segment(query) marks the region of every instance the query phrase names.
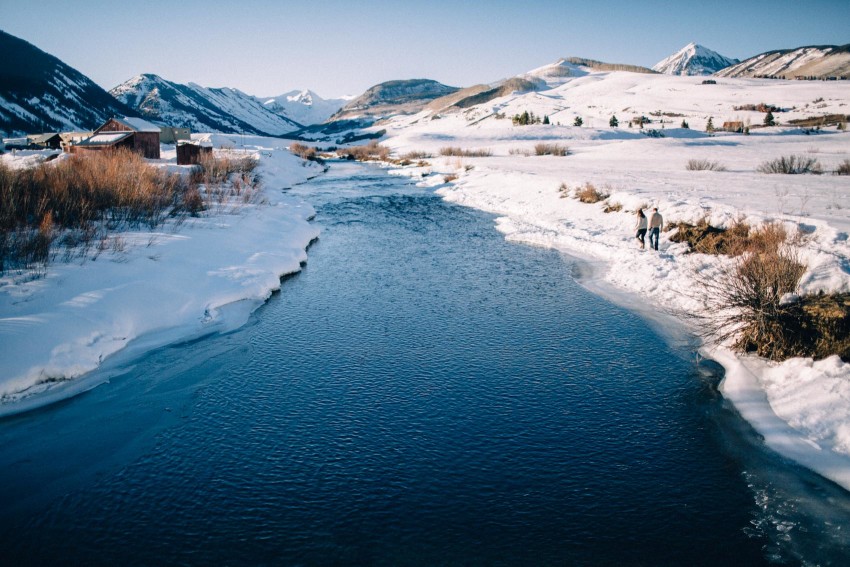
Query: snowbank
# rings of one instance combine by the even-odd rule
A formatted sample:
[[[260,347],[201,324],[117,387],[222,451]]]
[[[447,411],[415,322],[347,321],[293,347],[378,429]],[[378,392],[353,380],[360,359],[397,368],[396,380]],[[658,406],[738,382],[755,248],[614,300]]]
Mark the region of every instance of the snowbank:
[[[850,189],[850,177],[831,175],[769,175],[756,171],[761,162],[795,154],[816,158],[829,173],[850,156],[850,135],[832,128],[808,134],[799,129],[763,128],[748,136],[722,133],[711,136],[702,131],[710,115],[718,127],[726,120],[762,121],[763,114],[733,110],[737,104],[765,101],[788,109],[781,120],[841,111],[850,104],[850,85],[795,81],[724,80],[715,85],[701,85],[697,78],[590,72],[543,92],[512,95],[461,111],[400,117],[380,126],[389,132],[385,143],[400,155],[414,150],[434,154],[429,167],[394,170],[395,174],[421,176],[447,200],[498,214],[497,227],[509,240],[560,249],[604,266],[600,275],[603,286],[632,294],[634,301],[679,318],[699,305],[697,280],[713,278],[728,259],[687,253],[687,245],[671,243],[663,233],[660,252],[640,249],[634,237],[635,209],[657,206],[667,222],[709,220],[714,226],[728,226],[739,217],[754,225],[775,220],[807,236],[801,257],[808,267],[801,283],[802,293],[850,291],[850,211],[846,202]],[[797,358],[777,365],[713,347],[707,352],[728,370],[721,389],[772,448],[850,489],[850,365],[833,358],[816,362]],[[608,118],[616,113],[623,127],[632,116],[656,117],[650,128],[663,129],[663,138],[642,135],[639,128],[608,128]],[[605,203],[584,204],[572,197],[576,188],[587,183],[610,195]],[[509,118],[525,110],[550,118],[552,125],[514,126]],[[490,149],[492,158],[440,157],[440,148]],[[536,142],[568,145],[571,154],[564,157],[533,155]],[[688,171],[685,165],[692,159],[719,161],[726,171]],[[571,127],[575,115],[595,127]],[[621,211],[604,213],[604,204],[622,205]],[[451,184],[444,184],[445,175],[458,176]],[[683,119],[694,129],[679,128]]]
[[[281,190],[322,172],[315,164],[301,161],[284,149],[282,140],[217,136],[211,140],[217,148],[223,144],[259,156],[264,189],[259,204],[234,203],[185,222],[182,226],[165,225],[152,232],[132,231],[113,234],[107,250],[70,263],[52,262],[44,276],[35,279],[25,274],[8,273],[0,278],[0,400],[0,412],[16,411],[21,400],[32,399],[32,395],[63,388],[70,381],[98,368],[105,359],[129,348],[145,350],[180,340],[236,328],[280,286],[280,276],[299,270],[306,257],[305,247],[318,236],[318,229],[307,221],[315,214],[310,205],[286,196]],[[174,169],[174,149],[164,152],[161,164]]]

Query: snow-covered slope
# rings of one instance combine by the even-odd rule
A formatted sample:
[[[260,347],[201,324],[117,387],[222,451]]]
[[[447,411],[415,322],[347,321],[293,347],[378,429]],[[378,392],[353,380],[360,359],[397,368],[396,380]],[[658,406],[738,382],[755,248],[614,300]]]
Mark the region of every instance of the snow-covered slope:
[[[350,98],[324,99],[311,90],[295,90],[276,97],[257,97],[269,110],[307,126],[324,122],[352,99]]]
[[[179,127],[187,127],[197,132],[243,133],[278,136],[300,129],[301,124],[270,109],[259,100],[238,90],[229,88],[206,88],[193,83],[185,85],[168,81],[154,74],[141,74],[110,90],[110,94],[123,103],[135,109],[147,119]]]
[[[89,130],[97,127],[113,116],[137,115],[85,76],[61,61],[25,41],[0,30],[0,126],[0,131],[7,135],[68,130]]]
[[[411,114],[419,111],[427,104],[435,99],[451,94],[459,90],[457,87],[448,86],[433,80],[425,79],[387,81],[371,87],[363,94],[351,101],[331,118],[335,120],[349,119],[373,116],[386,116],[398,114]]]
[[[490,157],[434,157],[427,166],[397,170],[434,186],[448,200],[497,214],[496,226],[512,241],[557,248],[590,261],[594,275],[586,285],[646,314],[657,331],[675,333],[665,313],[691,313],[703,309],[700,282],[715,280],[732,259],[690,252],[687,245],[670,241],[671,232],[662,232],[660,251],[640,249],[635,239],[635,210],[657,206],[667,223],[709,221],[713,226],[728,227],[741,218],[755,226],[779,221],[790,234],[805,233],[799,257],[808,266],[799,286],[800,293],[850,292],[849,210],[842,200],[850,190],[850,177],[839,175],[770,175],[757,171],[762,163],[793,154],[818,160],[827,174],[850,158],[850,134],[836,129],[835,122],[816,133],[788,127],[759,128],[764,113],[734,109],[767,101],[784,109],[779,120],[787,125],[789,119],[849,113],[850,89],[843,81],[785,81],[731,78],[704,86],[700,77],[590,70],[582,76],[559,78],[554,89],[510,94],[455,112],[427,109],[413,116],[398,116],[381,124],[386,144],[399,155],[414,151],[439,156],[441,148],[487,149]],[[728,370],[720,390],[764,438],[766,445],[850,489],[850,364],[835,356],[819,361],[799,358],[776,364],[734,353],[714,344],[705,351]],[[751,135],[704,132],[709,116],[718,127],[726,120],[752,121]],[[609,195],[605,203],[585,204],[574,198],[577,189],[589,183]],[[527,110],[551,119],[551,125],[514,125],[509,117]],[[569,156],[536,155],[536,145],[559,145],[569,148]],[[719,171],[688,169],[689,160],[717,162]],[[652,121],[643,128],[626,126],[628,120],[642,115]],[[619,127],[608,126],[611,115],[619,118]],[[583,117],[583,127],[573,127],[574,117]]]
[[[842,78],[850,78],[850,44],[842,46],[811,46],[794,49],[768,51],[745,60],[735,65],[728,67],[716,74],[722,77],[761,77],[794,79],[798,77],[821,78],[835,77]]]
[[[663,74],[674,75],[710,75],[731,65],[737,64],[739,60],[726,57],[715,52],[705,47],[692,42],[687,45],[676,53],[666,58],[653,66],[653,70]]]

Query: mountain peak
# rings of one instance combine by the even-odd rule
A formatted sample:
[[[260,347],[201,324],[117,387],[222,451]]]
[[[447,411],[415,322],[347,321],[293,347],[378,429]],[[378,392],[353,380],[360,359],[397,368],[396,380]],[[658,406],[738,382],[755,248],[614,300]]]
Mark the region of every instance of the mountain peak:
[[[675,75],[709,75],[729,66],[738,63],[738,59],[732,59],[724,56],[695,42],[691,42],[677,52],[656,64],[652,69],[660,73]]]

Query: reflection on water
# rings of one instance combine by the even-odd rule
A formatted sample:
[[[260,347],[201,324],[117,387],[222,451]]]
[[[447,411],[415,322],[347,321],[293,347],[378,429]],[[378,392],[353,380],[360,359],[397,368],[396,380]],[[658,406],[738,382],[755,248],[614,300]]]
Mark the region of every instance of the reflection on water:
[[[505,243],[488,215],[444,203],[428,191],[362,166],[345,163],[325,177],[291,190],[314,203],[324,231],[302,273],[289,279],[247,327],[233,333],[155,352],[109,383],[67,402],[0,422],[0,495],[4,502],[0,544],[15,564],[69,563],[192,564],[620,564],[691,565],[795,563],[840,564],[847,554],[834,534],[847,525],[847,495],[811,475],[802,475],[763,449],[718,396],[713,366],[667,346],[645,321],[586,292],[571,279],[572,261],[556,252]],[[830,501],[829,515],[818,506]]]

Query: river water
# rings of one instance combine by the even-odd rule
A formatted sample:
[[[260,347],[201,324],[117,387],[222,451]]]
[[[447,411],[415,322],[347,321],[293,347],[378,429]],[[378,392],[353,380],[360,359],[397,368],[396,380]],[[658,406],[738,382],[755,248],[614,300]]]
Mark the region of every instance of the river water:
[[[603,564],[676,565],[847,564],[848,496],[844,491],[770,453],[716,392],[719,375],[710,363],[699,363],[687,346],[668,346],[645,320],[586,291],[574,281],[575,261],[554,251],[506,243],[489,215],[443,202],[430,191],[361,164],[337,164],[324,176],[291,190],[314,204],[323,233],[309,251],[309,262],[238,331],[161,349],[122,369],[105,384],[69,400],[0,421],[0,564],[18,565],[73,564],[312,565],[502,565]]]

